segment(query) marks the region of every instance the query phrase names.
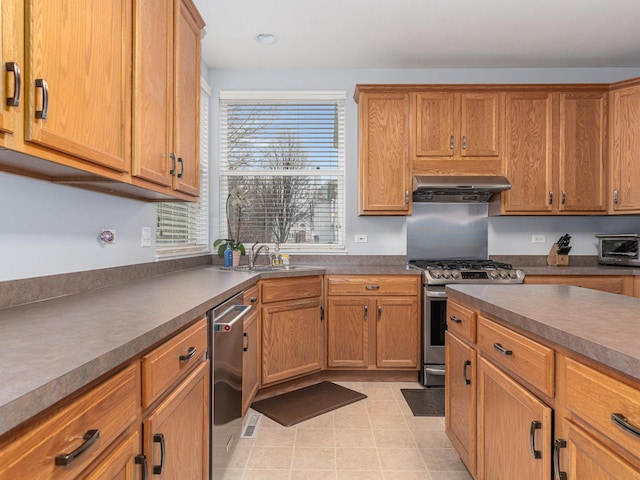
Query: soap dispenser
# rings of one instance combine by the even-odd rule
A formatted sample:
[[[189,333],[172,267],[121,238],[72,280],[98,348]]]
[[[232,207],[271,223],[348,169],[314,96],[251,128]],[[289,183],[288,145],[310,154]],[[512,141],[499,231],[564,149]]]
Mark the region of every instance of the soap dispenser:
[[[225,251],[224,254],[224,267],[232,267],[233,263],[233,251],[231,250],[231,246],[230,242],[227,242],[227,246]]]

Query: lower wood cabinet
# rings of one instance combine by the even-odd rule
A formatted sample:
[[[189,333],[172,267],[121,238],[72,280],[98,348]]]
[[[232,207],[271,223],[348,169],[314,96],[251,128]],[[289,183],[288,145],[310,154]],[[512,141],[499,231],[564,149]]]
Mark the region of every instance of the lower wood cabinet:
[[[259,387],[259,374],[260,368],[259,344],[260,340],[259,329],[260,320],[258,311],[254,311],[244,319],[243,328],[244,343],[243,350],[242,394],[242,408],[243,416],[245,415],[254,399]]]
[[[261,285],[262,315],[262,333],[261,352],[262,360],[261,385],[264,386],[322,370],[325,364],[325,337],[324,314],[322,306],[322,281],[320,276],[310,276],[262,280]]]
[[[419,277],[398,275],[332,275],[327,277],[327,364],[329,368],[370,369],[417,369],[419,361],[420,331],[419,310]]]

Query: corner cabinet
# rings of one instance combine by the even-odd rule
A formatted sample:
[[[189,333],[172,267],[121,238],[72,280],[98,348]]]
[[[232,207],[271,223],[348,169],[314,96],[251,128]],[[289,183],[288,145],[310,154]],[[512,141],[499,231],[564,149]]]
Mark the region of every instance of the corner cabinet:
[[[410,195],[412,190],[409,145],[410,97],[408,92],[388,92],[357,87],[355,97],[358,104],[359,122],[359,215],[406,215],[411,213]]]
[[[318,276],[264,279],[260,282],[262,307],[262,336],[261,349],[262,361],[261,386],[266,386],[322,370],[325,364],[325,341],[324,309],[322,303],[322,278]]]
[[[403,275],[328,275],[327,280],[327,346],[328,358],[327,363],[329,368],[417,370],[419,361],[420,329],[419,310],[419,298],[420,280],[419,276]]]
[[[611,163],[610,186],[610,213],[640,213],[640,190],[636,187],[640,181],[640,163],[637,159],[640,155],[640,85],[637,80],[615,85],[611,93],[610,108],[611,124],[610,147]]]
[[[200,63],[200,31],[205,24],[190,0],[142,0],[135,3],[134,78],[134,131],[133,176],[191,196],[199,196],[199,127]]]

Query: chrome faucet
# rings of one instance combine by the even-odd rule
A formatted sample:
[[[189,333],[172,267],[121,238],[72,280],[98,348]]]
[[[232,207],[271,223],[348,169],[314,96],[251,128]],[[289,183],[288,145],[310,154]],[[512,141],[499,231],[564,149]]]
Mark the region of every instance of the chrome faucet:
[[[263,248],[268,255],[269,250],[268,246],[264,244],[260,244],[257,242],[253,244],[250,250],[249,255],[249,269],[254,269],[255,267],[255,261],[261,250],[262,250]]]

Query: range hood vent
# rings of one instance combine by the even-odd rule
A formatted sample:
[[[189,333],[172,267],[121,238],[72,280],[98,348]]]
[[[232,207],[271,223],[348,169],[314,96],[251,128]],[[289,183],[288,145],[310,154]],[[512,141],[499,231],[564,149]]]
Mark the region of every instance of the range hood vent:
[[[413,180],[413,202],[466,203],[487,203],[493,195],[511,188],[510,182],[504,176],[415,176]]]

